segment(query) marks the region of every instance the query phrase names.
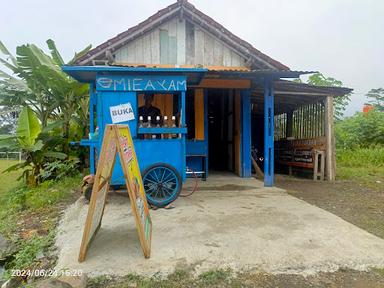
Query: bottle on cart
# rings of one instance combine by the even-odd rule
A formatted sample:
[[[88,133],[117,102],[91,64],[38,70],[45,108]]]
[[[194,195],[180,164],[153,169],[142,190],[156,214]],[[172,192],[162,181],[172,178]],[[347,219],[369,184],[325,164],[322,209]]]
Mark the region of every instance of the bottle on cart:
[[[165,116],[163,118],[163,123],[162,127],[164,128],[168,128],[168,118],[169,117]],[[162,134],[162,138],[164,139],[168,139],[169,137],[169,135],[167,134]]]
[[[147,123],[146,127],[149,128],[151,128],[151,116],[148,116],[147,119]],[[145,134],[145,139],[151,139],[152,137],[152,135],[150,134]]]
[[[139,116],[139,128],[143,128],[144,127],[143,124],[143,116]]]
[[[156,116],[156,128],[160,128],[161,127],[160,122],[160,118],[161,120],[160,116]],[[161,138],[160,136],[162,135],[158,134],[153,134],[152,137],[152,139],[159,139]]]
[[[172,127],[171,125],[172,128],[176,128],[176,117],[174,116],[172,116]],[[171,134],[171,138],[177,138],[178,137],[177,134],[173,133]]]

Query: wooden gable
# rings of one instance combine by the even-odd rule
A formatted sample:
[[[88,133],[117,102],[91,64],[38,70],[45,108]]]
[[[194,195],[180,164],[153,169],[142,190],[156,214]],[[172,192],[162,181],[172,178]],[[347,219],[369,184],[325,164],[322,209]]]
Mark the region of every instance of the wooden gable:
[[[144,35],[128,43],[116,51],[113,55],[116,64],[165,64],[203,66],[245,66],[246,59],[226,44],[202,28],[186,20],[176,17],[163,24]]]
[[[80,57],[76,62],[77,65],[102,65],[113,64],[154,65],[191,66],[216,67],[220,69],[234,69],[238,70],[246,67],[252,70],[290,70],[288,67],[264,54],[247,42],[241,39],[211,18],[200,11],[186,0],[177,0],[177,2],[159,11],[147,19],[99,45]]]

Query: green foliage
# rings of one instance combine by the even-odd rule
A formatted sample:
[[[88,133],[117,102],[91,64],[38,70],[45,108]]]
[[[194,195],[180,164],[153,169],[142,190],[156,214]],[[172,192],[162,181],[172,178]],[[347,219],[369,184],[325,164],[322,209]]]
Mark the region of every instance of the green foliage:
[[[57,160],[52,162],[47,162],[47,163],[43,165],[43,170],[41,171],[39,176],[41,180],[41,182],[54,179],[55,180],[59,180],[65,177],[66,176],[72,176],[76,175],[78,170],[79,160],[77,159],[68,159],[70,160],[61,161]]]
[[[9,270],[12,269],[21,269],[19,270],[30,268],[33,264],[35,262],[36,258],[39,254],[44,255],[54,243],[54,235],[56,235],[52,232],[47,235],[39,236],[36,235],[31,238],[24,241],[20,241],[19,246],[18,252],[14,255],[14,259],[9,263],[8,263],[6,268]]]
[[[33,147],[37,145],[36,140],[38,136],[41,132],[41,127],[38,119],[33,111],[29,107],[25,107],[22,111],[19,116],[18,125],[16,132],[20,146],[25,149],[32,150],[37,149]],[[41,145],[43,143],[40,141]]]
[[[353,116],[345,119],[335,124],[336,147],[342,149],[354,149],[362,147],[364,148],[377,146],[384,145],[384,113],[374,109],[366,113],[357,113]]]
[[[23,169],[23,173],[21,177],[24,177],[26,183],[31,186],[36,186],[41,180],[39,177],[44,164],[45,166],[50,160],[59,159],[65,159],[68,155],[54,150],[61,140],[61,138],[44,133],[35,113],[28,107],[24,107],[20,115],[15,137],[10,136],[0,137],[0,145],[13,147],[19,150],[21,149],[25,155],[25,159],[23,163],[18,163],[5,170],[7,172],[13,171],[19,169]]]
[[[368,102],[374,106],[378,111],[384,112],[384,88],[379,88],[375,89],[371,89],[366,95],[366,96],[369,100]]]
[[[88,84],[79,83],[60,70],[64,62],[53,40],[49,39],[47,43],[51,55],[46,54],[43,50],[32,44],[22,45],[16,48],[17,56],[13,56],[6,48],[4,44],[0,42],[0,52],[6,57],[0,58],[0,62],[10,70],[12,74],[0,70],[0,105],[13,108],[29,107],[34,111],[43,129],[51,123],[60,120],[62,129],[57,132],[63,138],[61,151],[69,155],[70,149],[69,144],[71,140],[79,140],[86,134],[86,130],[88,126]],[[77,123],[77,126],[82,128],[77,130],[76,139],[71,138],[70,130],[73,123]],[[87,47],[80,54],[86,53],[91,47]],[[75,61],[78,56],[77,53],[71,63]]]
[[[313,85],[321,86],[336,87],[342,87],[343,83],[342,82],[331,77],[326,77],[321,73],[316,73],[311,75],[308,79],[307,83]],[[335,120],[341,120],[344,114],[346,107],[350,101],[350,94],[346,94],[348,95],[342,96],[334,97],[334,116]]]

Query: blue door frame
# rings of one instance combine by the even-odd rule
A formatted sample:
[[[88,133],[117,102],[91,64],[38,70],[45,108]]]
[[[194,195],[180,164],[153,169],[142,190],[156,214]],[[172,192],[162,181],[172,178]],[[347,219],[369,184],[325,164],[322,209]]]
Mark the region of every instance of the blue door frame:
[[[272,187],[274,184],[274,96],[273,81],[269,80],[266,80],[264,86],[264,187]]]
[[[240,176],[244,178],[251,177],[251,109],[250,94],[250,90],[241,90],[242,105],[241,114],[241,122],[242,120],[241,127],[242,127],[241,132],[241,161],[241,167]]]

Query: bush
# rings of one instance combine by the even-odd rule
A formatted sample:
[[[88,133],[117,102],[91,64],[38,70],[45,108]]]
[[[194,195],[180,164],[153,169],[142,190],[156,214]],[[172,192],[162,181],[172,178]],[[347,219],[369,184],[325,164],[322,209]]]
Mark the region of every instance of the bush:
[[[68,160],[58,160],[51,162],[49,162],[43,165],[43,169],[40,173],[39,176],[40,182],[43,182],[49,180],[59,180],[65,177],[66,176],[74,176],[79,173],[78,171],[79,160],[77,159],[70,159]]]
[[[384,113],[377,111],[379,110],[374,109],[366,113],[356,113],[355,115],[344,120],[336,123],[335,129],[336,141],[336,147],[339,149],[351,149],[362,148],[379,147],[384,146]]]

